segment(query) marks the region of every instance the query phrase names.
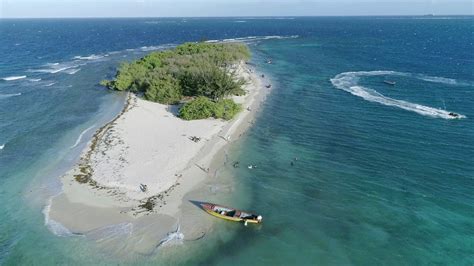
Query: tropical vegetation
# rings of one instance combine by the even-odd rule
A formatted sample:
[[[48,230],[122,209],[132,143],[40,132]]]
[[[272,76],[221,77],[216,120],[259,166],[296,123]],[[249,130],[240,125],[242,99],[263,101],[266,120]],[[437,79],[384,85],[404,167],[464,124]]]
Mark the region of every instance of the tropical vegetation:
[[[104,80],[100,84],[111,89],[122,91],[128,91],[140,94],[147,100],[165,104],[173,104],[184,103],[179,112],[180,117],[187,120],[202,119],[212,117],[230,120],[241,110],[240,105],[236,104],[229,96],[246,94],[242,87],[246,82],[237,76],[234,66],[239,62],[250,58],[250,52],[246,44],[232,43],[203,43],[186,43],[169,50],[153,52],[140,59],[130,63],[125,63],[120,66],[114,80]]]

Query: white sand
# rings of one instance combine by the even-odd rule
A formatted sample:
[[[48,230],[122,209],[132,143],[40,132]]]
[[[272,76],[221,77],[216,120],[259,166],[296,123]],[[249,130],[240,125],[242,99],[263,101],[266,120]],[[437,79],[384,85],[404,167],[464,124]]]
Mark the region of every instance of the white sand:
[[[128,198],[140,200],[165,191],[177,182],[178,177],[203,146],[221,130],[225,122],[213,119],[203,120],[187,121],[177,118],[167,110],[167,106],[143,100],[132,96],[134,106],[116,121],[116,125],[107,137],[110,142],[101,142],[91,158],[91,165],[94,170],[93,179],[103,186],[115,188],[124,193]],[[201,141],[196,143],[189,139],[192,136],[200,137]],[[140,184],[147,185],[147,193],[140,191]]]
[[[93,140],[84,152],[82,163],[90,166],[92,170],[92,179],[97,182],[96,186],[78,183],[73,176],[79,172],[79,166],[67,173],[63,178],[63,193],[52,199],[51,210],[47,215],[53,220],[62,224],[73,232],[83,234],[97,240],[94,232],[102,228],[120,224],[131,223],[132,232],[116,238],[116,244],[129,241],[128,249],[141,253],[150,253],[170,231],[176,231],[179,218],[187,217],[182,230],[185,238],[195,238],[202,234],[202,229],[197,226],[206,215],[187,215],[190,203],[185,199],[185,195],[202,185],[204,181],[213,175],[213,163],[226,145],[235,140],[247,129],[266,91],[260,79],[244,63],[238,67],[238,75],[249,81],[245,88],[249,92],[244,96],[233,98],[237,102],[242,103],[243,111],[231,121],[225,121],[212,119],[193,121],[185,121],[176,117],[173,111],[167,106],[142,100],[131,94],[129,107],[115,120],[96,134],[97,143],[94,147]],[[143,216],[143,209],[137,207],[142,204],[153,195],[156,205],[152,213]],[[189,139],[193,135],[202,140],[196,143]],[[140,184],[147,185],[147,192],[140,191]],[[131,244],[138,238],[142,239],[139,245]],[[245,110],[251,106],[251,111]]]

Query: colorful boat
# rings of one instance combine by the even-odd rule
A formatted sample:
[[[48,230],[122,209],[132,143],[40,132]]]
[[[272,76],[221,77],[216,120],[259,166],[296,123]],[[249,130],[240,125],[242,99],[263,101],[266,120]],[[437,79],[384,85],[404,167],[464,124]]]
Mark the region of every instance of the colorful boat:
[[[201,203],[201,207],[207,212],[212,215],[219,218],[231,221],[238,222],[244,222],[246,226],[248,222],[250,223],[257,224],[262,223],[263,216],[257,215],[239,210],[210,203]]]

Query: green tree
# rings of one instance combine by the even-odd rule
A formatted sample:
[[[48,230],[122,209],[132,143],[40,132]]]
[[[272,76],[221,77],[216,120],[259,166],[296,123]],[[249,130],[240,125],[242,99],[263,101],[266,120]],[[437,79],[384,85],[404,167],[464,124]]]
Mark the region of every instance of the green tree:
[[[182,97],[181,88],[178,80],[172,76],[168,74],[163,74],[159,72],[153,72],[147,76],[142,86],[145,88],[145,99],[152,101],[157,102],[164,104],[175,104],[179,102]]]

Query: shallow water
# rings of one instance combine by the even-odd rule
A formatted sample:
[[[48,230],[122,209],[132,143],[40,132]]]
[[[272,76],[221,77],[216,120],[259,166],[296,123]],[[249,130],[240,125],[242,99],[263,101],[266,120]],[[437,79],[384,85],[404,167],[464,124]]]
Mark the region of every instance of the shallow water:
[[[229,205],[256,211],[264,215],[264,224],[256,228],[215,220],[216,228],[202,240],[170,247],[150,256],[137,255],[126,260],[127,264],[157,263],[206,264],[281,264],[358,265],[377,264],[396,265],[431,264],[470,265],[474,260],[472,249],[474,241],[474,163],[474,109],[472,105],[474,94],[473,17],[437,20],[423,20],[406,17],[394,19],[373,18],[298,18],[291,20],[260,19],[237,24],[235,19],[147,19],[78,20],[0,20],[1,45],[0,78],[0,175],[0,201],[4,207],[0,211],[0,262],[7,265],[30,264],[117,264],[116,258],[82,237],[57,237],[44,224],[43,210],[49,196],[60,191],[57,176],[72,165],[94,130],[119,111],[124,96],[103,90],[96,85],[100,80],[112,76],[120,61],[136,58],[153,49],[165,48],[184,41],[241,38],[250,42],[254,55],[253,62],[270,77],[274,86],[253,127],[229,152],[229,160],[241,162],[242,168],[234,169],[228,165],[218,176],[235,178],[230,180],[222,178],[209,184],[210,199]],[[452,120],[445,112],[456,112],[467,118]],[[338,88],[334,82],[339,75],[349,82]],[[295,36],[299,38],[251,38],[255,36]],[[386,79],[397,81],[394,87],[382,83]],[[265,58],[273,58],[274,65],[264,64]],[[257,169],[247,170],[246,164],[257,164]]]

